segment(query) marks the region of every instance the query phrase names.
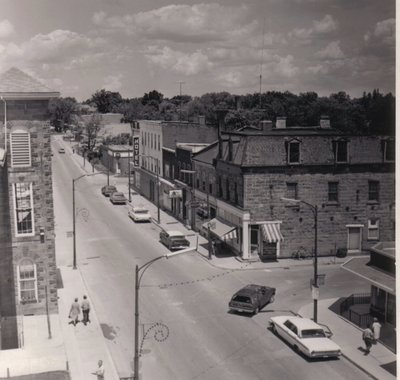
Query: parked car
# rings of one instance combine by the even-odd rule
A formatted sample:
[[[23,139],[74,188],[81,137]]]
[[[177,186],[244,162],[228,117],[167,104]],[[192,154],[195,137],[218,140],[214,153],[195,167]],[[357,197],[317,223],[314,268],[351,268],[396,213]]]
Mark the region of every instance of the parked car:
[[[59,148],[58,153],[63,154],[65,154],[65,149],[63,148]]]
[[[134,207],[130,210],[128,212],[129,217],[134,221],[137,222],[150,222],[151,220],[151,216],[150,212],[146,209],[142,207],[138,206],[140,207]]]
[[[112,193],[117,192],[117,188],[114,186],[108,185],[101,187],[101,191],[104,196],[109,197]]]
[[[325,331],[323,327],[319,325],[310,319],[297,316],[277,316],[270,318],[269,322],[271,330],[288,342],[297,352],[301,353],[310,358],[318,358],[337,357],[341,355],[341,348],[329,338],[333,334],[329,331]]]
[[[180,249],[182,249],[186,248],[190,246],[190,242],[186,239],[184,234],[182,232],[178,231],[166,231],[164,230],[160,232],[160,241],[165,245],[171,250]]]
[[[234,294],[229,304],[229,309],[237,312],[250,313],[257,314],[266,304],[274,302],[276,290],[275,288],[253,284],[249,284],[244,287]]]
[[[110,196],[110,201],[114,204],[126,204],[127,202],[127,200],[125,196],[122,192],[113,192]]]

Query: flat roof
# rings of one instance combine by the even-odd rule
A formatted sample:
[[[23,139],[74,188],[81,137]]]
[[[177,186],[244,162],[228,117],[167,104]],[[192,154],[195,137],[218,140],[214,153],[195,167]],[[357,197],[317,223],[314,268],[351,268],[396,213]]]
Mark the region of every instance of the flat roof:
[[[372,284],[390,293],[395,294],[396,292],[396,282],[395,277],[390,275],[371,266],[367,265],[370,260],[370,256],[365,256],[361,257],[356,257],[352,258],[341,266],[341,267],[363,278],[368,281]]]
[[[378,243],[372,247],[371,246],[371,250],[380,254],[387,256],[391,258],[395,258],[395,253],[396,255],[395,248],[395,242],[393,241],[388,241],[386,242],[380,242]]]

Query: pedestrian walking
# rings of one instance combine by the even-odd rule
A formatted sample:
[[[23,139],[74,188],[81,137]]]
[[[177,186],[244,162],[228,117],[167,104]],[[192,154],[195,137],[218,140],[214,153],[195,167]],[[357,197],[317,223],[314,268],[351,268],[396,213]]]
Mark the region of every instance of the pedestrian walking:
[[[100,360],[98,362],[98,367],[96,371],[91,374],[96,375],[98,380],[104,380],[105,377],[104,376],[105,371],[104,367],[103,362],[104,361]]]
[[[374,336],[372,331],[370,327],[370,325],[368,325],[368,326],[363,332],[362,337],[366,347],[364,354],[364,355],[368,355],[370,352],[371,347],[374,339]]]
[[[74,302],[72,303],[71,308],[69,314],[69,318],[72,319],[71,323],[75,326],[79,321],[80,309],[81,309],[79,304],[78,302],[78,298],[75,298]]]
[[[372,329],[374,337],[374,343],[375,345],[380,337],[381,325],[379,322],[378,318],[374,317],[372,327]]]
[[[84,324],[85,325],[89,322],[90,322],[89,316],[90,308],[90,304],[88,300],[86,294],[85,296],[84,294],[83,299],[81,306],[83,315],[83,319],[82,321]]]

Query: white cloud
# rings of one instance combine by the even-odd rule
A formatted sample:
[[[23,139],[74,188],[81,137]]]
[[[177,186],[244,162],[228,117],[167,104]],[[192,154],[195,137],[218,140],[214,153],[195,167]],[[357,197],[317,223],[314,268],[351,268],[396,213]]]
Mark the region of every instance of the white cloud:
[[[274,72],[282,76],[287,78],[291,78],[298,74],[299,70],[294,64],[294,59],[292,55],[288,55],[285,57],[281,57],[277,55],[274,56],[275,63]]]
[[[1,21],[0,22],[0,38],[4,38],[8,37],[14,33],[14,27],[12,23],[9,20],[5,19]]]
[[[310,43],[313,36],[323,35],[330,34],[338,29],[338,25],[337,21],[333,19],[332,15],[326,15],[320,20],[314,20],[312,23],[312,27],[308,28],[296,28],[289,32],[289,37],[295,38],[301,40],[305,43]]]
[[[194,5],[170,5],[153,10],[120,16],[109,16],[101,11],[94,14],[92,18],[93,23],[98,26],[103,28],[117,30],[130,34],[135,34],[148,39],[168,40],[178,42],[184,42],[188,41],[195,42],[217,41],[226,39],[239,38],[249,36],[258,26],[258,21],[253,21],[249,22],[247,19],[247,8],[245,5],[239,6],[224,6],[216,3],[206,4],[202,3]]]
[[[322,20],[318,21],[313,21],[313,31],[317,34],[325,34],[330,33],[336,30],[337,28],[337,23],[333,18],[331,15],[325,15],[325,16]]]
[[[167,70],[170,69],[177,73],[187,75],[194,75],[212,68],[212,63],[202,51],[198,50],[192,53],[185,53],[181,51],[174,50],[166,46],[162,48],[162,49],[156,46],[150,46],[146,52],[145,55],[148,61]]]
[[[344,55],[340,47],[340,41],[332,41],[324,48],[318,51],[316,54],[317,57],[323,59],[340,59],[344,58]]]
[[[118,74],[114,75],[110,75],[105,77],[104,80],[103,88],[110,91],[117,91],[121,89],[122,87],[122,81],[123,77],[122,74]]]
[[[376,23],[374,31],[365,33],[364,38],[366,42],[381,42],[387,45],[394,45],[395,41],[396,30],[396,26],[395,19],[391,17],[391,19],[384,20]]]

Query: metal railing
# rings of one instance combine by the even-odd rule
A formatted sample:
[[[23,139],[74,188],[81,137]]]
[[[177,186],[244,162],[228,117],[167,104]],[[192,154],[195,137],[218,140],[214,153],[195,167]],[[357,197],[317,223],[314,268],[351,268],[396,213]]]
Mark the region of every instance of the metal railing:
[[[370,304],[371,299],[371,295],[368,293],[362,293],[358,294],[354,294],[346,298],[340,305],[340,314],[342,315],[347,312],[350,308],[352,306],[358,304]]]
[[[371,295],[368,293],[362,293],[360,294],[354,294],[346,298],[340,305],[340,315],[344,317],[350,321],[358,326],[365,328],[373,321],[373,317],[369,311],[366,313],[361,313],[354,310],[350,308],[354,305],[370,304],[371,300]]]

